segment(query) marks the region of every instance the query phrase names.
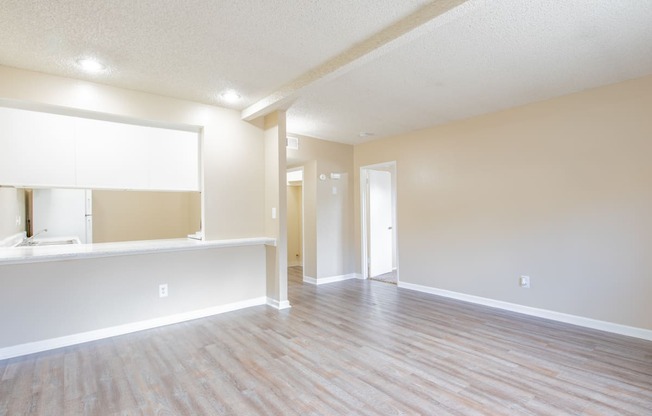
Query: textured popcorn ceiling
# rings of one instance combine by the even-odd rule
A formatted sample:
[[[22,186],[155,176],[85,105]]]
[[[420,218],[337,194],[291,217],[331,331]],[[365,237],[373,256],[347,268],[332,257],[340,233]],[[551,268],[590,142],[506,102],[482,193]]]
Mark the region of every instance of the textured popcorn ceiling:
[[[221,105],[219,94],[229,88],[236,89],[244,99],[232,108],[242,109],[269,94],[277,88],[386,26],[420,8],[426,0],[389,1],[382,0],[118,0],[0,0],[0,64],[95,81],[112,85]],[[94,56],[109,65],[110,73],[90,76],[77,69],[76,60],[85,56]]]
[[[357,143],[650,74],[652,69],[652,1],[642,0],[485,0],[410,1],[406,0],[110,0],[0,0],[0,64],[235,108],[250,118],[278,108],[288,108],[288,131],[349,143]],[[79,71],[74,61],[85,56],[95,56],[108,65],[108,72],[92,75]],[[243,96],[237,104],[222,103],[219,93],[233,88]],[[360,131],[376,133],[361,139]]]
[[[288,124],[297,133],[314,133],[326,139],[359,143],[384,136],[402,133],[587,89],[652,74],[652,1],[642,0],[597,1],[579,0],[513,0],[484,1],[481,6],[470,9],[462,18],[453,21],[409,43],[304,94],[288,112]],[[360,131],[375,132],[375,136],[363,138],[357,137]]]

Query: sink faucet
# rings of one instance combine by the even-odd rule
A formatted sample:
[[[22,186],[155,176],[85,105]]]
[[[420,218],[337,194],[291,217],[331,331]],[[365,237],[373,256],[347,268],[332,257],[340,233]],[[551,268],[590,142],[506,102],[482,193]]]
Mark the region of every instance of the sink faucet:
[[[22,245],[31,245],[34,239],[39,235],[48,231],[47,229],[43,229],[41,230],[29,237],[25,238],[21,244]]]

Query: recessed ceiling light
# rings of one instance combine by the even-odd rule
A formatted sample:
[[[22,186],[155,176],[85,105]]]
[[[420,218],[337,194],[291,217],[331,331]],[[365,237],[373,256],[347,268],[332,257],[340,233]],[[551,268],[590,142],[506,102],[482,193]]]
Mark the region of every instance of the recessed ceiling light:
[[[240,100],[241,96],[236,92],[231,90],[232,91],[227,91],[221,94],[220,95],[221,98],[228,102],[235,102],[239,100]]]
[[[91,58],[85,58],[77,60],[77,63],[82,70],[89,72],[98,72],[102,71],[106,69],[105,65],[95,59]]]

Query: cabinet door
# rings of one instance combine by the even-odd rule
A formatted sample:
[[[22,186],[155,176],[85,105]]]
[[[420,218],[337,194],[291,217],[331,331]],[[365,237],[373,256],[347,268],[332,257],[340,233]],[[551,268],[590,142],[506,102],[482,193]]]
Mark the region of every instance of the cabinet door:
[[[0,108],[0,185],[16,185],[17,176],[16,168],[21,164],[16,158],[18,141],[14,139],[14,132],[15,128],[13,112],[9,109],[5,108]]]
[[[198,134],[182,131],[157,128],[152,128],[150,132],[149,167],[149,189],[158,190],[199,191],[199,151]]]
[[[74,118],[60,115],[9,108],[0,108],[0,184],[5,185],[63,187],[75,186],[75,167]]]
[[[104,121],[78,118],[76,124],[77,176],[77,186],[86,188],[103,189],[123,189],[144,190],[149,188],[148,179],[149,173],[148,162],[149,143],[150,141],[148,127]]]
[[[102,189],[193,191],[199,190],[199,139],[197,133],[75,117],[0,107],[0,185]]]

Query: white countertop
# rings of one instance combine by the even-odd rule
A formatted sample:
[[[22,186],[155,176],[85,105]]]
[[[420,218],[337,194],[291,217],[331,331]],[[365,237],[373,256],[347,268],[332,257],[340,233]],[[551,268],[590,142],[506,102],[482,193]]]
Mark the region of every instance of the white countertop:
[[[105,243],[56,245],[0,248],[0,266],[10,264],[17,264],[90,258],[130,255],[150,253],[170,252],[255,245],[275,245],[277,241],[273,238],[263,237],[251,238],[202,241],[191,239],[176,239]]]

